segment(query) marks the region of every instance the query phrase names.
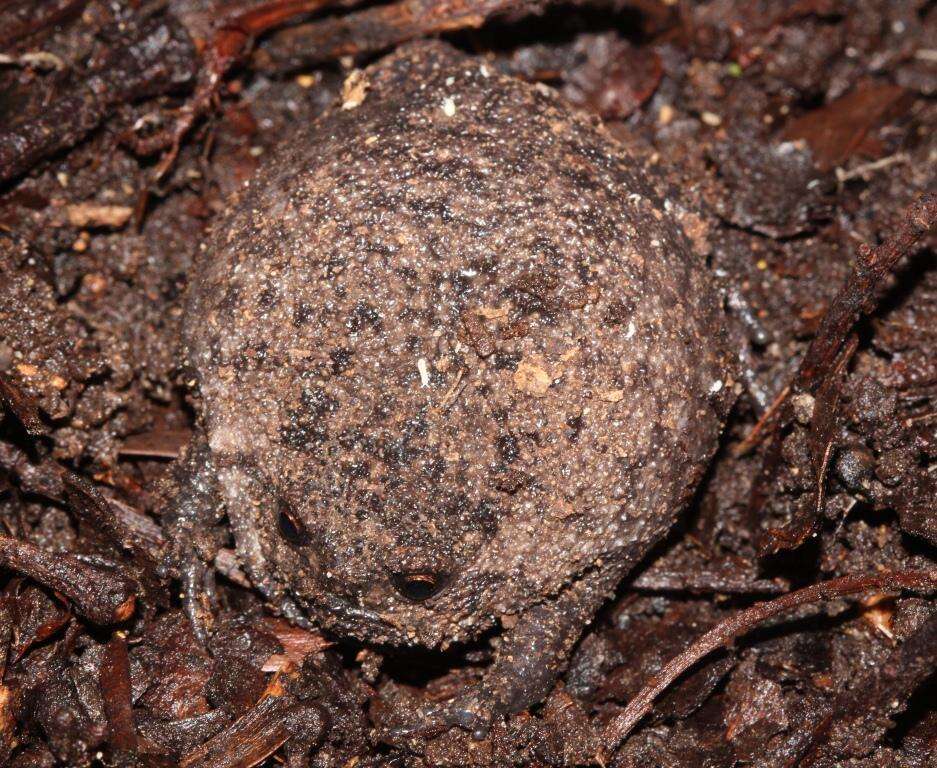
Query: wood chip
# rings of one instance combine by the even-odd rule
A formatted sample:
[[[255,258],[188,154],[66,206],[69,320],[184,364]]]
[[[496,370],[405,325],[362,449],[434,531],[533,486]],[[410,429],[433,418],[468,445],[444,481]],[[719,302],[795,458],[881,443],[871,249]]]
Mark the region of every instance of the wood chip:
[[[132,207],[120,205],[111,205],[91,203],[80,203],[66,206],[66,214],[70,225],[81,228],[92,227],[103,227],[117,229],[123,227],[130,218],[133,212]]]
[[[536,397],[543,397],[552,383],[552,379],[548,371],[538,365],[525,361],[521,361],[514,373],[513,378],[514,384],[518,389]]]
[[[366,97],[370,83],[365,76],[362,70],[355,69],[349,74],[343,83],[342,104],[342,109],[347,110],[354,109],[362,103]]]
[[[157,430],[127,437],[119,451],[122,456],[135,456],[152,457],[173,459],[179,456],[183,448],[191,438],[191,432],[187,430]]]
[[[505,304],[500,306],[484,306],[478,307],[475,311],[477,314],[489,320],[505,317],[508,315],[509,305]]]

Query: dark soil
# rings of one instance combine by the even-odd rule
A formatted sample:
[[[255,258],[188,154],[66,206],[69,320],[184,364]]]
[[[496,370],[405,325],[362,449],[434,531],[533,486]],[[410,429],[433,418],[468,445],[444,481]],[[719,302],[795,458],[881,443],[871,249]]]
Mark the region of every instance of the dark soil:
[[[0,765],[242,766],[549,765],[682,766],[929,766],[937,753],[937,609],[930,598],[937,580],[937,264],[933,229],[937,170],[937,6],[925,0],[614,1],[561,3],[409,0],[398,5],[338,1],[310,16],[249,14],[227,25],[210,0],[112,3],[95,0],[0,1],[0,308],[0,589]],[[369,647],[286,623],[250,587],[226,538],[216,559],[219,612],[208,644],[198,643],[181,609],[180,584],[163,567],[166,475],[193,428],[191,378],[178,353],[183,292],[207,228],[268,153],[340,96],[347,73],[407,39],[442,31],[459,48],[489,57],[492,68],[555,87],[577,107],[597,112],[642,168],[719,282],[734,328],[744,382],[716,461],[678,527],[626,581],[582,637],[566,674],[539,708],[497,722],[485,741],[457,729],[403,742],[382,739],[386,725],[479,679],[497,636],[440,653]],[[626,707],[676,657],[691,665],[636,722]],[[716,626],[712,653],[693,663],[694,641]],[[221,55],[219,45],[246,42],[244,30],[259,33],[253,50]],[[741,611],[765,599],[789,599],[790,611]],[[222,4],[229,20],[252,4]],[[829,580],[832,586],[792,596],[793,591]]]

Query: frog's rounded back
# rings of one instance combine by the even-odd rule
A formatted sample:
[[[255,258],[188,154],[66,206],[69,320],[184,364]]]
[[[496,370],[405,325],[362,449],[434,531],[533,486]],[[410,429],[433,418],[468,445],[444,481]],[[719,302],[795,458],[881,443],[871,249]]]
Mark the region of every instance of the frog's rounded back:
[[[229,511],[257,573],[293,597],[320,621],[366,639],[434,644],[475,635],[501,615],[518,613],[597,569],[622,574],[669,528],[714,451],[732,391],[720,304],[704,269],[630,160],[597,122],[568,108],[555,93],[505,77],[439,43],[420,43],[402,49],[364,72],[339,104],[260,172],[215,230],[189,296],[186,344],[202,390],[201,414],[212,451],[250,464],[264,479],[260,497]]]

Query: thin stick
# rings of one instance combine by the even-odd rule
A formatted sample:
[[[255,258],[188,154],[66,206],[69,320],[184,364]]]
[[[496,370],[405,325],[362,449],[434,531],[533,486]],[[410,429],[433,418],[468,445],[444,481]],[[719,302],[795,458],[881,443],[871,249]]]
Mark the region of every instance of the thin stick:
[[[763,434],[769,426],[773,427],[776,415],[790,393],[791,385],[787,384],[778,394],[752,429],[736,447],[733,451],[733,458],[741,458],[751,451],[761,440]]]
[[[154,180],[160,180],[174,164],[183,139],[198,119],[209,110],[218,95],[223,80],[229,71],[249,53],[257,36],[302,15],[315,12],[331,4],[336,0],[272,0],[223,21],[216,30],[205,52],[193,95],[179,111],[172,126],[152,137],[136,142],[136,150],[142,154],[149,154],[168,147],[167,151],[155,169]]]
[[[623,711],[607,724],[602,737],[602,749],[595,759],[603,765],[651,708],[654,700],[682,674],[710,652],[727,645],[735,638],[753,629],[769,619],[803,605],[870,591],[907,589],[912,591],[925,592],[937,589],[937,570],[883,572],[878,574],[851,575],[815,584],[772,600],[756,604],[733,615],[708,631],[683,652],[670,661],[629,703]]]
[[[875,291],[901,258],[908,255],[926,233],[934,226],[937,219],[937,193],[928,193],[921,196],[908,210],[900,228],[895,235],[874,248],[864,244],[859,247],[856,264],[845,286],[836,296],[822,320],[818,331],[811,343],[799,368],[797,382],[799,391],[814,390],[831,370],[856,321],[874,308]]]

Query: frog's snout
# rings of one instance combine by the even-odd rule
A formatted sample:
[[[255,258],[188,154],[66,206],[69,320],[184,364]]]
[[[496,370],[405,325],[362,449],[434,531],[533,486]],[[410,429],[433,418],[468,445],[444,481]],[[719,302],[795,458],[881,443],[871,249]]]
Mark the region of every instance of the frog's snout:
[[[414,540],[409,545],[399,542],[397,547],[393,549],[393,559],[385,559],[385,564],[390,574],[390,581],[395,591],[408,601],[416,603],[422,603],[440,594],[452,582],[453,562],[446,552],[432,542],[423,540],[418,542]]]
[[[409,571],[393,573],[392,578],[393,584],[398,593],[408,600],[415,602],[423,602],[440,593],[445,587],[449,580],[449,574],[437,571]]]

